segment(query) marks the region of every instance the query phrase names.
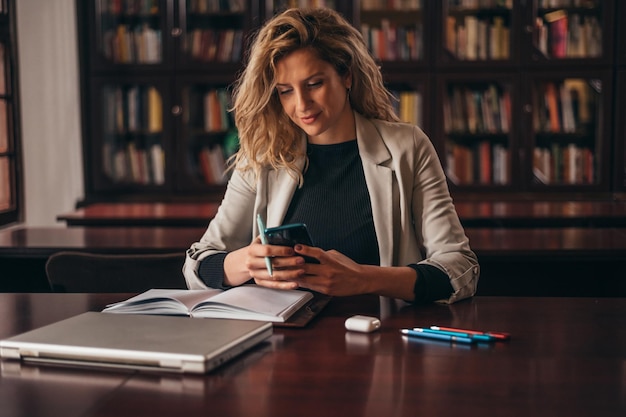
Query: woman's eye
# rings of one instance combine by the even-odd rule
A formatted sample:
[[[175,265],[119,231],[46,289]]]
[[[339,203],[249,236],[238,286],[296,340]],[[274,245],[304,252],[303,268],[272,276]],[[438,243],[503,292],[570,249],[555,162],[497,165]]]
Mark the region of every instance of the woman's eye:
[[[284,95],[289,93],[293,90],[278,90],[278,94],[280,95]]]
[[[310,88],[314,88],[318,87],[322,85],[322,81],[316,81],[318,82],[313,82],[308,84],[309,89]]]

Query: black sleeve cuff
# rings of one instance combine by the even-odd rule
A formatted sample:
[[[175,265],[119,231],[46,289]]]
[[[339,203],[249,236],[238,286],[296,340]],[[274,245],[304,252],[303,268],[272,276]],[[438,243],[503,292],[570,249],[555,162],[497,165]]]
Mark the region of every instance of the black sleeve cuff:
[[[203,282],[209,287],[224,290],[230,288],[230,286],[224,286],[224,260],[227,254],[228,253],[218,253],[203,259],[200,263],[198,273]]]
[[[416,271],[417,275],[417,279],[414,286],[415,304],[422,304],[449,298],[454,291],[449,279],[448,275],[438,268],[431,265],[423,264],[410,264],[408,266]]]

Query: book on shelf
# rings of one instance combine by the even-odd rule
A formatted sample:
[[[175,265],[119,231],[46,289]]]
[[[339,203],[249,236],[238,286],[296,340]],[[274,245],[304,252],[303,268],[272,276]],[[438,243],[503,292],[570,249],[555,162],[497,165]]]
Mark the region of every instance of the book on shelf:
[[[505,145],[498,143],[492,143],[487,140],[482,140],[471,146],[467,146],[452,142],[447,142],[446,159],[446,174],[452,183],[458,185],[471,185],[475,184],[488,185],[503,185],[509,183],[509,152]]]
[[[461,132],[473,134],[480,133],[507,133],[510,125],[510,96],[507,90],[500,92],[496,84],[490,84],[483,88],[470,88],[454,86],[444,102],[444,125],[447,133],[452,132]]]
[[[221,132],[226,131],[233,127],[233,124],[229,115],[230,97],[228,91],[225,89],[213,89],[206,92],[203,99],[204,115],[204,128],[205,132]]]
[[[147,114],[147,124],[146,128],[149,133],[158,133],[162,131],[163,115],[163,109],[161,96],[158,90],[155,87],[151,86],[147,90],[147,101],[146,99],[148,109]]]
[[[222,146],[220,144],[216,144],[211,147],[206,146],[202,148],[198,156],[202,175],[206,184],[225,184],[228,180],[226,173],[226,163]]]
[[[401,61],[418,60],[422,58],[423,54],[422,37],[422,26],[419,22],[412,25],[398,26],[394,25],[387,19],[380,19],[380,27],[376,27],[366,23],[361,23],[361,32],[368,48],[376,59],[391,61]]]
[[[236,62],[241,59],[241,55],[243,39],[243,30],[230,29],[226,30],[200,29],[196,28],[189,32],[187,39],[187,49],[191,57],[196,60],[207,62]]]
[[[533,175],[536,182],[543,184],[563,183],[564,184],[593,184],[595,181],[594,152],[589,148],[579,146],[573,143],[562,145],[554,143],[548,147],[535,147],[533,154]]]
[[[393,93],[398,99],[396,111],[400,118],[403,122],[422,127],[423,120],[422,116],[423,112],[422,95],[416,91],[394,91]]]
[[[547,13],[536,19],[535,35],[535,43],[537,47],[546,57],[561,58],[592,58],[602,56],[602,27],[597,16],[579,14],[575,11],[567,11],[563,9],[558,9]],[[567,7],[565,5],[547,7],[551,9],[558,7]]]
[[[568,24],[568,16],[566,11],[562,9],[559,9],[544,15],[544,18],[548,24],[549,48],[550,56],[557,58],[563,58],[567,57]]]
[[[319,308],[327,302],[327,297],[303,290],[283,290],[267,288],[252,284],[248,284],[226,290],[214,289],[192,290],[166,289],[151,289],[124,301],[107,305],[102,311],[106,313],[125,314],[143,314],[187,316],[197,318],[220,318],[265,321],[276,323],[286,323],[295,316],[303,314],[311,316],[320,311],[313,307],[313,303]]]
[[[445,23],[446,49],[460,60],[466,60],[471,61],[492,59],[493,60],[509,59],[510,29],[506,26],[504,16],[494,16],[492,20],[476,16],[477,15],[468,14],[462,17],[448,16]]]

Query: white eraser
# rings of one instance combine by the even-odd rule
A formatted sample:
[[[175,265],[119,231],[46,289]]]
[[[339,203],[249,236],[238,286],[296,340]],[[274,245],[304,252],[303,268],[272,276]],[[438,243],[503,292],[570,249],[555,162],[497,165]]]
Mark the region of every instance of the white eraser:
[[[368,333],[376,330],[380,328],[381,324],[380,320],[378,318],[374,317],[360,315],[356,315],[349,318],[345,321],[345,328],[350,331],[363,332]]]

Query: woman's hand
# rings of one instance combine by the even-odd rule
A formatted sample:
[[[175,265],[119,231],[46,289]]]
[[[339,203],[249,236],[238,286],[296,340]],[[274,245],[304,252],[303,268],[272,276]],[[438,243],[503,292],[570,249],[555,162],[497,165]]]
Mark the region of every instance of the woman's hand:
[[[307,263],[304,268],[307,274],[297,279],[299,286],[313,290],[324,294],[336,296],[344,296],[360,294],[364,294],[369,292],[368,283],[363,274],[366,267],[355,262],[351,259],[336,250],[325,251],[319,248],[302,245],[296,245],[294,253],[304,256],[315,258],[319,261],[319,264]]]
[[[247,254],[245,265],[249,273],[249,276],[254,278],[255,282],[259,285],[270,288],[289,289],[294,289],[298,288],[297,279],[301,278],[305,273],[304,266],[304,260],[301,256],[297,256],[292,247],[261,244],[260,239],[257,237],[247,248]],[[269,257],[272,267],[272,275],[269,274],[266,263],[266,257]]]
[[[409,301],[414,298],[413,290],[416,278],[415,270],[408,267],[385,267],[358,264],[346,256],[334,250],[325,251],[320,248],[297,244],[295,248],[285,246],[263,245],[257,237],[250,245],[228,254],[224,262],[225,276],[225,284],[234,286],[243,284],[253,277],[256,284],[269,288],[288,289],[305,288],[332,296],[345,296],[363,294],[374,294],[403,299]],[[269,275],[265,261],[266,256],[270,257],[273,273]],[[319,263],[305,263],[304,256],[317,259]]]
[[[414,296],[413,291],[416,279],[415,271],[408,267],[385,267],[359,264],[336,250],[325,251],[319,248],[302,245],[296,245],[294,254],[316,258],[320,264],[308,263],[304,265],[305,274],[296,280],[299,286],[325,294],[333,296],[345,296],[365,294],[374,294],[396,298],[400,298],[409,301],[413,300]]]

